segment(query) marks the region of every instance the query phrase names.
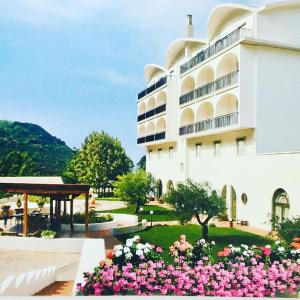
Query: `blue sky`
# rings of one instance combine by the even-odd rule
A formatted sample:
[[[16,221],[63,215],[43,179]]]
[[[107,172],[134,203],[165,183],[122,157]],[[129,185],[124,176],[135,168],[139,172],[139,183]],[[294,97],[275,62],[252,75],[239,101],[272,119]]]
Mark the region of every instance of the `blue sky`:
[[[164,64],[165,51],[171,42],[185,34],[185,16],[189,13],[193,14],[195,36],[206,38],[206,27],[208,14],[214,6],[225,1],[211,0],[105,0],[0,0],[0,118],[39,124],[52,134],[62,139],[71,147],[79,147],[86,136],[94,130],[103,130],[120,139],[128,154],[136,162],[144,153],[144,149],[136,147],[136,105],[137,93],[145,87],[143,71],[146,63]],[[256,0],[232,1],[232,2],[258,6],[274,1]]]

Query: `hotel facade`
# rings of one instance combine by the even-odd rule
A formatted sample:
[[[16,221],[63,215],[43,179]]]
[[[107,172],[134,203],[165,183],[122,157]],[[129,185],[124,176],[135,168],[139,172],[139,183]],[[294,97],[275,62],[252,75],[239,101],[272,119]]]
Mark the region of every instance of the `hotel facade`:
[[[271,228],[267,222],[271,214],[276,215],[281,219],[300,215],[300,8],[300,1],[288,1],[270,4],[260,8],[256,8],[235,4],[226,4],[215,7],[208,16],[207,39],[193,37],[192,15],[187,16],[187,32],[186,37],[175,40],[166,51],[165,65],[147,64],[144,70],[147,88],[138,94],[137,141],[138,145],[146,148],[146,161],[147,169],[159,182],[159,195],[166,193],[178,183],[189,178],[197,182],[206,181],[223,196],[226,201],[229,219],[249,221],[249,225],[265,229]]]

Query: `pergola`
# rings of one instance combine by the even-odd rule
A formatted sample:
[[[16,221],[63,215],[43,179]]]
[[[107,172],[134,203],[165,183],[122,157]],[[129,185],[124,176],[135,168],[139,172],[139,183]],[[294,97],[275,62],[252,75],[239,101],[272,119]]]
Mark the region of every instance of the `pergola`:
[[[70,222],[71,232],[74,228],[73,223],[73,203],[74,199],[80,195],[85,195],[85,232],[89,231],[88,230],[88,208],[89,192],[90,186],[85,184],[62,184],[18,183],[0,183],[0,191],[19,194],[23,194],[24,207],[23,212],[23,236],[27,236],[28,232],[28,195],[32,195],[50,197],[50,220],[53,220],[54,215],[57,219],[59,228],[60,228],[61,206],[62,201],[63,202],[64,208],[64,213],[66,213],[66,204],[68,200],[70,203]]]

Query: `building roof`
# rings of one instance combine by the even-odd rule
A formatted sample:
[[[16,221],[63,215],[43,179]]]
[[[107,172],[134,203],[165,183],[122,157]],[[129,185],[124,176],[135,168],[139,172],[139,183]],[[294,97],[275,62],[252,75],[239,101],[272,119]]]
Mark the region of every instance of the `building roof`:
[[[176,57],[184,48],[187,44],[189,44],[193,47],[197,46],[200,47],[205,45],[206,44],[206,40],[195,38],[182,38],[175,40],[168,48],[166,52],[166,69],[169,69],[172,65]]]
[[[151,81],[152,78],[154,74],[161,72],[165,73],[166,71],[167,70],[163,67],[155,64],[147,64],[144,69],[144,72],[145,78],[147,82]]]
[[[231,3],[227,3],[225,4],[221,4],[214,7],[210,13],[209,17],[208,18],[208,40],[211,41],[215,36],[218,32],[218,30],[224,23],[226,19],[229,19],[235,17],[239,15],[245,15],[243,14],[254,12],[255,8],[240,4]]]
[[[27,176],[25,177],[0,177],[0,183],[19,183],[38,184],[63,184],[63,181],[61,177],[49,176],[41,176],[43,177],[38,176],[34,176],[30,177],[31,176]]]

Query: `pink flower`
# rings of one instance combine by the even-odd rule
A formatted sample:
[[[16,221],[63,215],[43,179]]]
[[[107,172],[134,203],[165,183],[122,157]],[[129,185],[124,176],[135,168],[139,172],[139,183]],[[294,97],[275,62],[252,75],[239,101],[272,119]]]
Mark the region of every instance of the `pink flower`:
[[[156,250],[158,253],[164,252],[163,251],[162,247],[157,247]]]

